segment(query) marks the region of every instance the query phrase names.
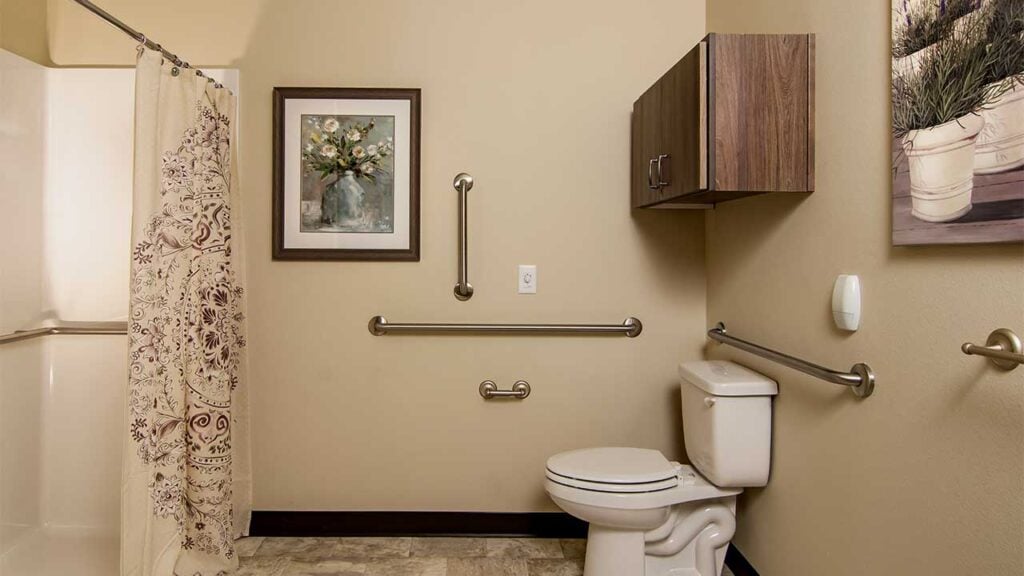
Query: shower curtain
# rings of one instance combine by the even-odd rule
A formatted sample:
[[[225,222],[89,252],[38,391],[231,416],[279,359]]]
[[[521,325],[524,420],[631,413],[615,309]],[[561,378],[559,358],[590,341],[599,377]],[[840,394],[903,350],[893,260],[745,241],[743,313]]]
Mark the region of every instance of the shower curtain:
[[[218,576],[237,568],[233,539],[248,532],[251,494],[246,410],[245,347],[240,211],[235,164],[235,96],[192,71],[164,61],[158,52],[140,50],[136,80],[135,143],[129,326],[129,375],[122,497],[121,576]]]

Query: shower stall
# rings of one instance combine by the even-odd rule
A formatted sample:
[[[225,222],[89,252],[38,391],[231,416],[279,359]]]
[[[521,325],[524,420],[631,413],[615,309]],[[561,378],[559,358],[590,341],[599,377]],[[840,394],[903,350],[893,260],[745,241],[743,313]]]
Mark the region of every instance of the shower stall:
[[[44,67],[0,50],[0,335],[47,326],[114,327],[122,326],[128,314],[135,69],[56,69]],[[118,573],[122,455],[128,435],[124,418],[128,342],[123,334],[69,334],[38,336],[0,343],[0,576],[110,576]],[[210,74],[237,93],[237,71],[221,70]]]

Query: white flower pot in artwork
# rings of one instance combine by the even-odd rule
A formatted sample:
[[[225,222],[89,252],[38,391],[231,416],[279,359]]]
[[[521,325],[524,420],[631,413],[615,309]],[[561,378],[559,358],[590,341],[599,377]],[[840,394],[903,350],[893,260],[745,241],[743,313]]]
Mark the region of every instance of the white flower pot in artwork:
[[[1024,166],[1024,76],[1019,81],[1014,83],[1012,89],[1001,96],[979,113],[985,121],[985,126],[977,137],[974,173],[987,174],[1003,172]]]
[[[935,51],[935,45],[932,45],[905,56],[892,59],[893,73],[894,78],[911,78],[916,76],[920,71],[921,66],[925,58]]]
[[[911,131],[904,137],[903,146],[908,159],[911,185],[912,215],[921,220],[932,222],[944,222],[954,220],[966,214],[971,208],[971,195],[973,188],[975,141],[984,124],[984,120],[977,114],[969,114],[953,121],[929,128]]]

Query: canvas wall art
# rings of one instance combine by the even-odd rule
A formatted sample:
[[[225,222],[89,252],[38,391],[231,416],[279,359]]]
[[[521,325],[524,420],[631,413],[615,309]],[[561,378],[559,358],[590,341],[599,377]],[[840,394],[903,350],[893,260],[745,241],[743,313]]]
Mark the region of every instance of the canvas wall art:
[[[892,0],[893,241],[894,245],[1024,242],[1024,0]]]
[[[274,259],[361,260],[419,260],[419,90],[404,89],[275,88],[275,121]]]

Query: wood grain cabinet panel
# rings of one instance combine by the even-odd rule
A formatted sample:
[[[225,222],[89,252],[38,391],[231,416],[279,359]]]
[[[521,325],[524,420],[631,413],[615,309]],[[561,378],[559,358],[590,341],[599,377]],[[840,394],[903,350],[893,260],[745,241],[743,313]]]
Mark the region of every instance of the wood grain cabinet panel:
[[[635,102],[632,119],[631,193],[632,207],[706,207],[715,203],[767,192],[811,192],[814,187],[813,122],[814,35],[751,35],[711,34],[696,46]]]

